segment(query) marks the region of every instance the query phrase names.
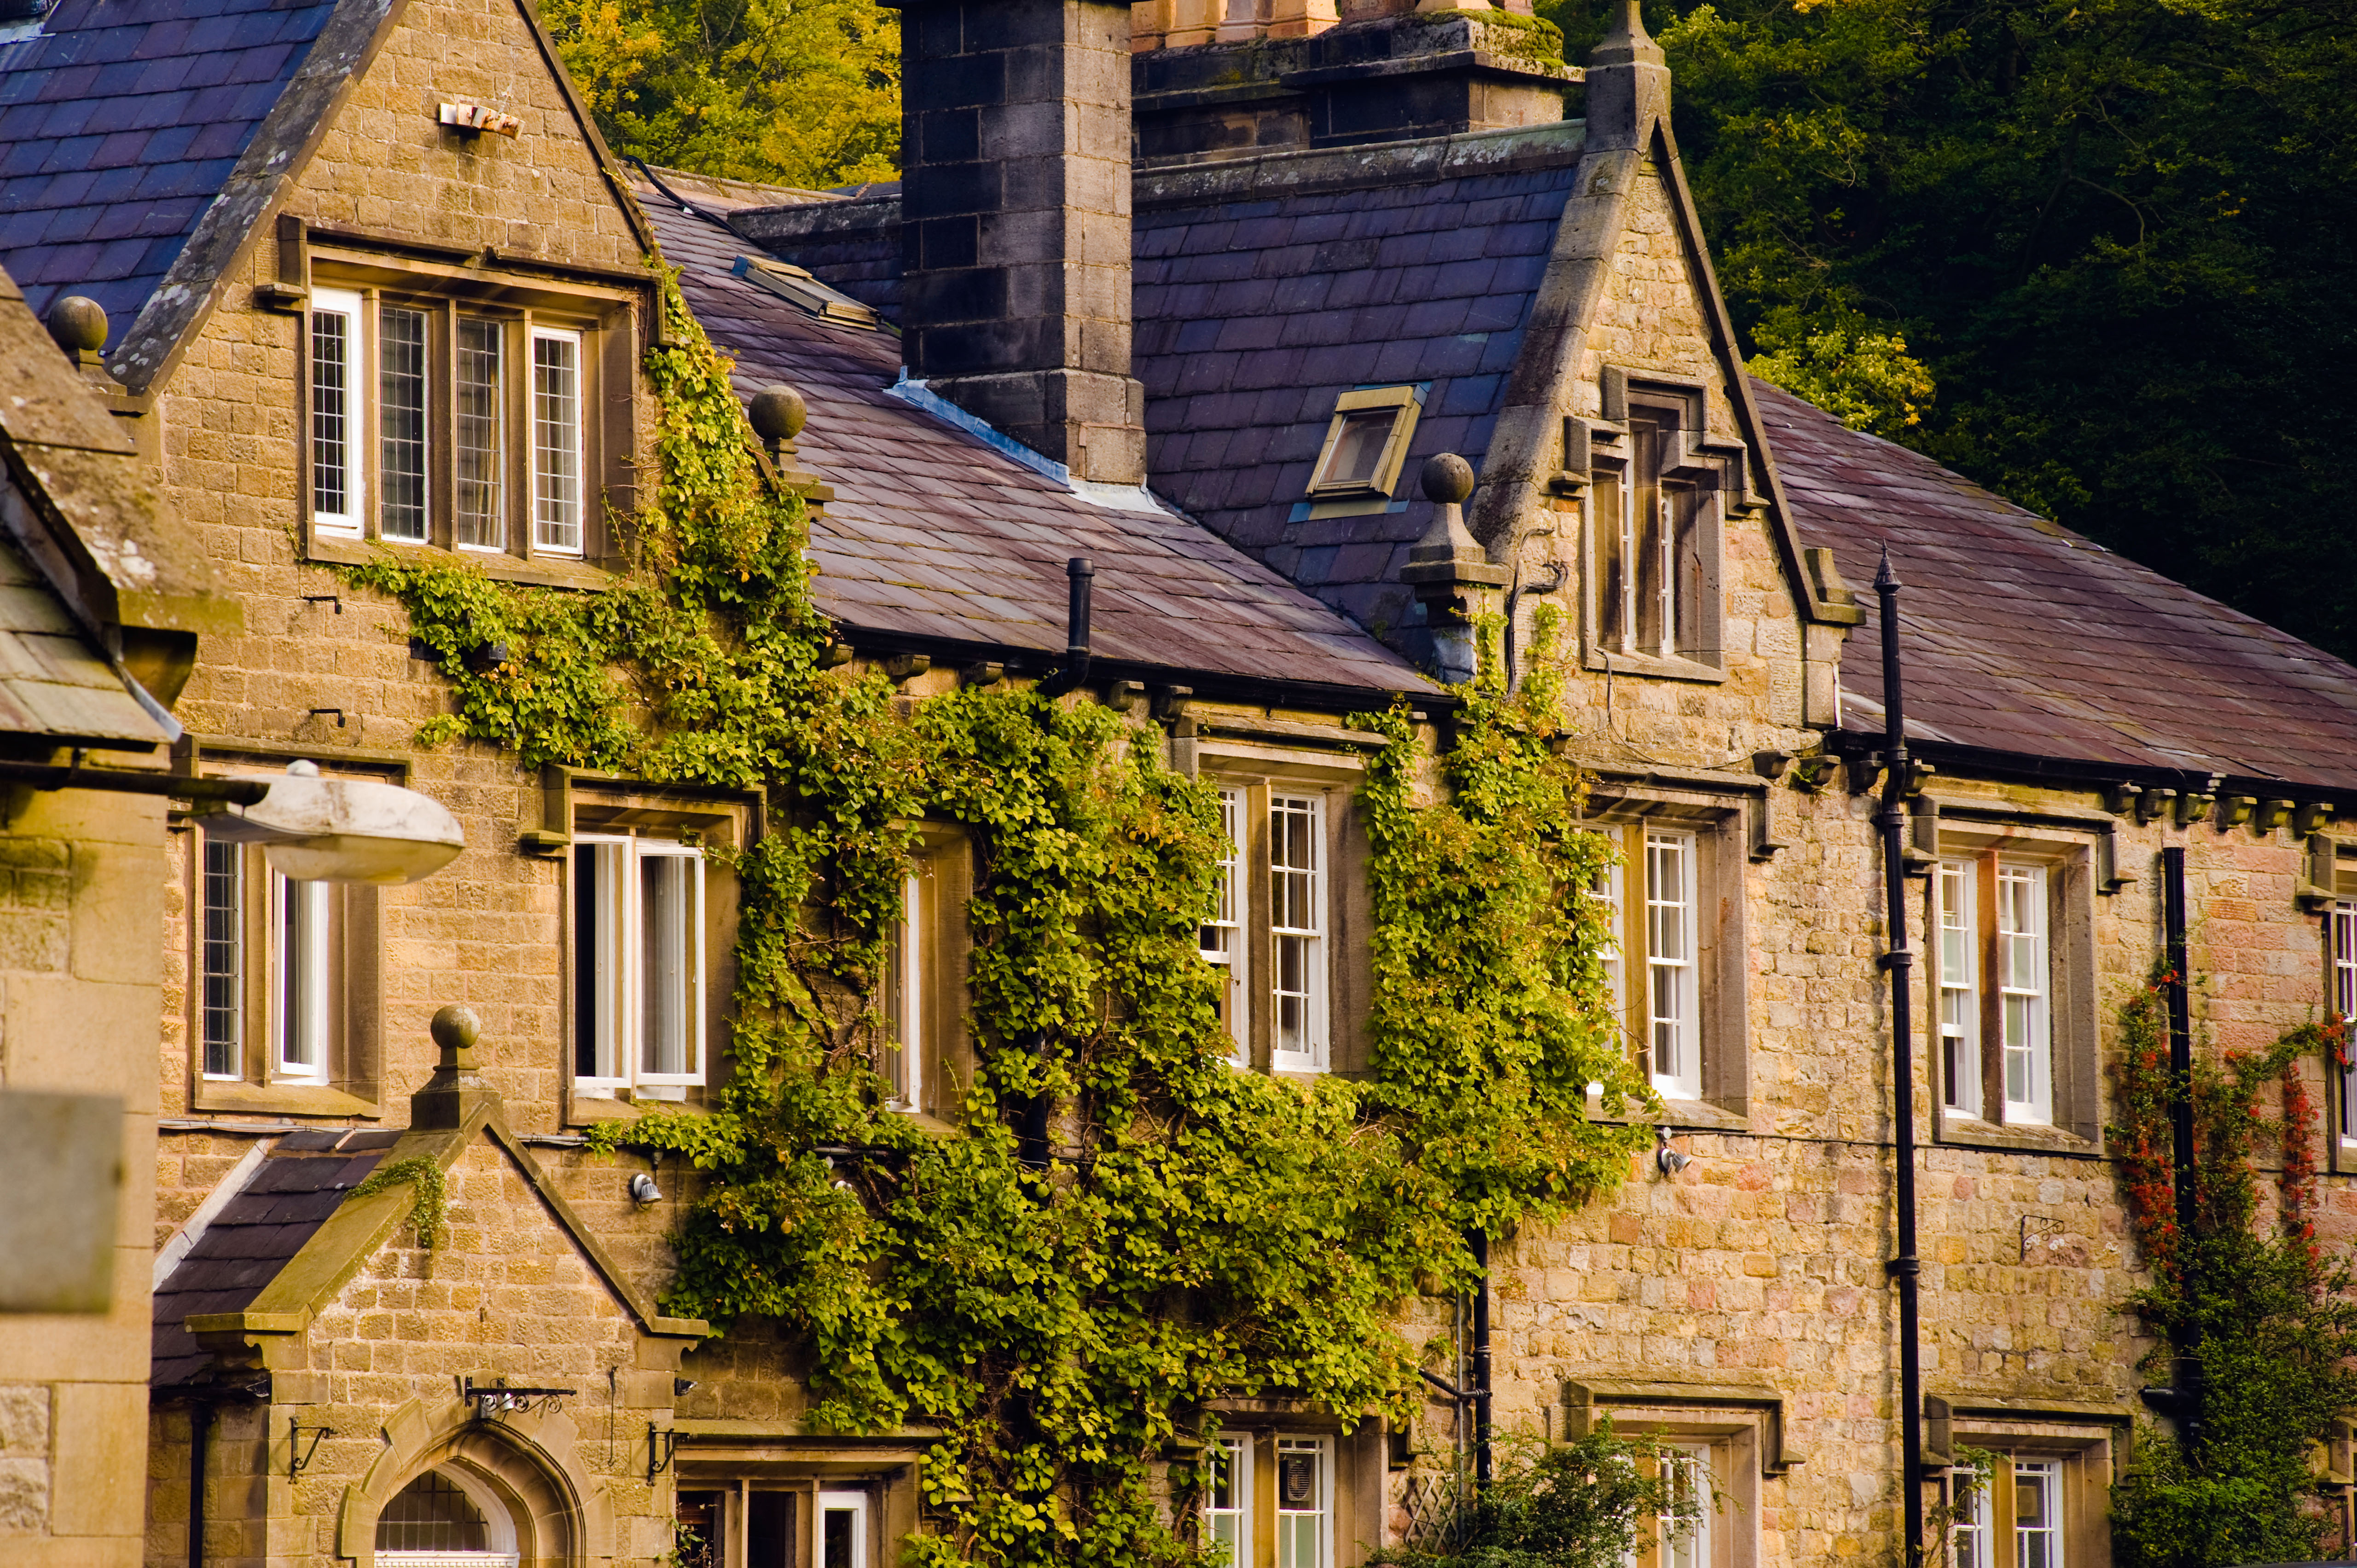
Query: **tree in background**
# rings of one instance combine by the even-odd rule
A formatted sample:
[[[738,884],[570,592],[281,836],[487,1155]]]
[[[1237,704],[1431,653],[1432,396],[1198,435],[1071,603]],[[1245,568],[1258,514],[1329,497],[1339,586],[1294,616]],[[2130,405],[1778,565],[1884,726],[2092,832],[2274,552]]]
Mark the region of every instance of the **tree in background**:
[[[2357,0],[1646,0],[1645,15],[1675,70],[1675,126],[1727,295],[1759,371],[1873,432],[1904,442],[2100,542],[2345,657],[2357,657],[2357,533],[2341,520],[2341,478],[2357,427],[2357,390],[2346,368],[2357,334],[2357,131],[2345,105],[2357,74]],[[1539,0],[1579,60],[1605,29],[1605,0]]]
[[[898,16],[871,0],[547,0],[543,14],[606,139],[618,154],[709,175],[814,188],[898,177],[899,52]]]

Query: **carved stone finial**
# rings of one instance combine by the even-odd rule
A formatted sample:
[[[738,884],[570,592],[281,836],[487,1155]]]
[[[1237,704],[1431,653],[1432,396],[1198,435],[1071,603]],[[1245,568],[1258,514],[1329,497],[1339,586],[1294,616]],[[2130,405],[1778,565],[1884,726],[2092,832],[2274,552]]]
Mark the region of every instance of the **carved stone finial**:
[[[1612,25],[1588,58],[1592,66],[1642,62],[1658,64],[1666,59],[1663,52],[1645,30],[1641,18],[1640,0],[1619,0]]]
[[[780,382],[756,392],[748,406],[748,415],[752,427],[774,458],[784,453],[791,453],[793,441],[806,424],[808,412],[806,399],[795,388]]]
[[[50,335],[69,357],[82,364],[96,363],[110,331],[106,310],[93,299],[80,295],[65,295],[54,301],[44,321]]]
[[[1458,454],[1444,452],[1428,458],[1420,472],[1420,487],[1424,495],[1435,503],[1459,505],[1471,495],[1475,482],[1474,472],[1469,461]]]
[[[480,1035],[480,1020],[472,1009],[461,1004],[452,1004],[439,1009],[431,1021],[430,1031],[440,1050],[439,1069],[450,1071],[469,1071],[474,1069],[473,1049]]]

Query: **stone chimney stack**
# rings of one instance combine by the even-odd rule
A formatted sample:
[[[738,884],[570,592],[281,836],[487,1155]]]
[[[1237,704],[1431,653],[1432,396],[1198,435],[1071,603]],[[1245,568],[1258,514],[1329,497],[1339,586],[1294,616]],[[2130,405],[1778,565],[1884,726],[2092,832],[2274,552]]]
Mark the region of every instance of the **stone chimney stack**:
[[[1131,374],[1131,5],[1120,0],[893,0],[903,12],[903,343],[909,376],[1024,444],[1068,466],[1075,477],[1120,485],[1144,480],[1143,389]]]

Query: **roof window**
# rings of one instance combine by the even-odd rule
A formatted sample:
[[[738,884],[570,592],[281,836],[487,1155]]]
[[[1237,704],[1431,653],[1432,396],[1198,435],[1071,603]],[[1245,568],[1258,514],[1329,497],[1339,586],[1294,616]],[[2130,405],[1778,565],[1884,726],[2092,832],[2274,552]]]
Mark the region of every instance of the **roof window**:
[[[805,269],[773,259],[737,255],[730,274],[830,324],[870,330],[881,328],[885,324],[879,312],[826,285]]]
[[[1365,498],[1387,499],[1396,485],[1421,409],[1426,385],[1360,386],[1340,396],[1307,493],[1316,500]]]

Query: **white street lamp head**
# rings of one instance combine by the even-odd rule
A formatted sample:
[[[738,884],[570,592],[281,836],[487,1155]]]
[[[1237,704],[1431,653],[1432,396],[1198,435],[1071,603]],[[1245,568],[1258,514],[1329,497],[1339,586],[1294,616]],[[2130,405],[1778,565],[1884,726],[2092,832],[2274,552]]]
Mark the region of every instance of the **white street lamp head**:
[[[259,804],[207,817],[204,825],[213,838],[260,843],[272,868],[291,880],[393,885],[416,882],[447,865],[465,846],[457,818],[436,800],[403,787],[373,780],[322,778],[316,763],[300,759],[289,765]]]

